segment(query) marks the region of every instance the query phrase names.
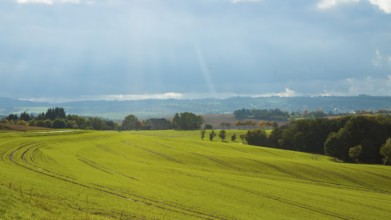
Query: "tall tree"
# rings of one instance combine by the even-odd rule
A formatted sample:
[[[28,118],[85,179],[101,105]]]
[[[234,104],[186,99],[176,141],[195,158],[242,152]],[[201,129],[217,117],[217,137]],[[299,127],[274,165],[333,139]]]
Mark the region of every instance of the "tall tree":
[[[220,137],[222,141],[224,141],[226,137],[226,132],[223,128],[223,130],[220,130],[219,134],[219,138]]]
[[[209,140],[212,141],[213,141],[214,137],[215,139],[216,133],[212,130],[209,134]]]
[[[200,129],[200,128],[204,121],[202,117],[200,116],[198,116],[193,113],[188,112],[184,112],[179,114],[177,112],[175,115],[172,122],[175,129],[182,130],[193,130]]]
[[[122,123],[121,129],[122,128],[124,130],[131,130],[140,129],[141,125],[141,124],[137,118],[137,117],[133,115],[129,115],[125,117]]]
[[[201,131],[201,139],[204,140],[206,131],[205,130],[205,129]]]

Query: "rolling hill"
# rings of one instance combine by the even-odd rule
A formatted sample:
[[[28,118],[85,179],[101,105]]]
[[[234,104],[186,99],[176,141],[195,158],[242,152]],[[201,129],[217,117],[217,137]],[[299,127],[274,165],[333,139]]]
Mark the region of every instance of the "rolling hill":
[[[329,157],[289,151],[244,145],[238,142],[228,142],[201,140],[199,131],[144,131],[122,132],[66,131],[42,131],[16,132],[4,131],[0,133],[0,219],[180,219],[385,219],[389,219],[391,208],[391,167],[375,165],[349,164],[333,162]],[[227,131],[231,133],[241,131]]]

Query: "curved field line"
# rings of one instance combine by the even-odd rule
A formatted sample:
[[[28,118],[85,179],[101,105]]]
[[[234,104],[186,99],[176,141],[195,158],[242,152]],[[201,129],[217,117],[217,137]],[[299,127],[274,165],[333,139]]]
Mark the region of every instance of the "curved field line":
[[[303,176],[296,173],[283,168],[277,166],[273,164],[268,163],[253,159],[249,159],[252,161],[259,164],[264,166],[269,167],[280,172],[296,178],[306,180],[313,181],[313,180]]]
[[[351,189],[368,192],[377,192],[389,194],[391,193],[388,191],[381,190],[371,187],[365,185],[355,186],[342,184],[317,180],[302,176],[294,172],[288,170],[269,163],[263,162],[257,160],[253,160],[254,162],[268,166],[281,172],[296,178],[299,179],[306,181],[315,182],[320,185],[327,186],[335,186],[339,188],[350,189]],[[331,171],[333,175],[337,174],[335,172]]]
[[[359,170],[351,167],[347,167],[345,166],[341,168],[346,169],[347,169],[359,172],[363,172],[366,173],[379,177],[386,179],[391,180],[391,176],[388,176],[377,173],[370,171],[366,170],[362,171],[364,170]]]
[[[94,161],[90,160],[87,159],[79,155],[76,155],[79,160],[84,163],[94,168],[106,173],[111,174],[115,174],[123,176],[129,179],[139,181],[138,179],[128,175],[122,173],[111,169],[104,166]]]
[[[23,162],[40,170],[42,170],[52,174],[55,175],[70,179],[75,180],[75,178],[68,176],[60,174],[57,173],[42,167],[37,165],[36,162],[35,164],[32,158],[34,152],[35,154],[39,149],[39,148],[43,146],[44,145],[39,144],[35,144],[30,146],[25,150],[24,150],[20,157]],[[30,157],[29,155],[30,160],[29,162],[26,158],[27,154],[33,149],[34,149],[30,155]]]
[[[129,196],[127,196],[115,192],[109,191],[110,188],[103,186],[98,185],[92,186],[74,181],[60,176],[56,174],[48,173],[38,170],[32,168],[16,161],[15,154],[28,145],[23,145],[13,150],[8,156],[10,162],[25,169],[59,180],[79,186],[85,188],[108,194],[113,196],[137,203],[145,205],[154,207],[162,210],[167,211],[178,213],[183,215],[197,218],[210,220],[219,219],[223,220],[226,218],[216,216],[206,213],[177,205],[173,205],[169,204],[163,202],[150,199],[135,194],[125,193]]]
[[[120,154],[121,153],[116,152],[108,147],[107,145],[99,144],[95,145],[95,146],[101,149],[106,152],[107,152],[116,156],[123,157],[125,156]]]
[[[343,174],[327,169],[317,166],[316,169],[317,169],[321,172],[323,172],[328,173],[341,178],[350,182],[361,186],[363,188],[361,189],[366,189],[370,191],[378,192],[382,193],[391,194],[391,192],[389,191],[378,189],[373,186],[369,184],[353,178]],[[296,163],[297,165],[304,166],[303,164]]]
[[[228,168],[238,171],[247,171],[239,167],[234,166],[226,162],[213,157],[204,155],[203,154],[195,153],[191,153],[193,154],[203,158],[205,158],[211,161],[215,162],[215,163]]]
[[[184,163],[172,157],[167,155],[160,152],[156,152],[139,146],[134,145],[125,141],[122,143],[124,143],[129,146],[136,148],[149,153],[160,157],[172,162],[179,163]]]
[[[183,172],[184,171],[175,171],[189,177],[196,178],[209,182],[217,184],[244,192],[256,195],[265,198],[273,200],[290,205],[296,207],[300,208],[331,217],[333,217],[341,219],[347,219],[351,220],[354,219],[358,219],[349,216],[349,217],[342,215],[338,213],[304,204],[287,199],[277,196],[265,193],[239,186],[222,182],[218,181],[211,180],[208,178]]]
[[[224,183],[220,182],[219,184],[227,187],[239,190],[245,192],[260,196],[266,198],[273,200],[293,206],[304,209],[305,210],[309,210],[320,214],[341,219],[358,219],[351,217],[347,217],[338,213],[337,213],[319,208],[320,207],[315,207],[297,202],[277,196],[272,195],[265,193],[261,193],[261,192],[246,188],[226,183]]]

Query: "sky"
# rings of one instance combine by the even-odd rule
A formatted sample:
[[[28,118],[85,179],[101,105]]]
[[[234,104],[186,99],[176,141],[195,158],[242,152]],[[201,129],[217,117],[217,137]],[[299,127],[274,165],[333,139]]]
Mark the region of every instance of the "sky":
[[[365,94],[372,95],[391,96],[391,0],[170,0],[0,0],[0,96],[41,101],[62,100],[104,99],[109,100],[183,98],[224,98],[232,96],[307,96],[328,95],[345,96]]]

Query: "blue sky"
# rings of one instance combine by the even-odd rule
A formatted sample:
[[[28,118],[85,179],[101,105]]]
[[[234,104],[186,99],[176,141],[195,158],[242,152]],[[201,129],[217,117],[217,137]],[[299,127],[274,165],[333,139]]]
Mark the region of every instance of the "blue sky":
[[[0,74],[2,81],[0,96],[38,100],[123,99],[158,98],[185,98],[226,97],[238,95],[264,96],[273,95],[287,96],[304,95],[391,95],[391,0],[190,0],[2,0],[0,4]]]

